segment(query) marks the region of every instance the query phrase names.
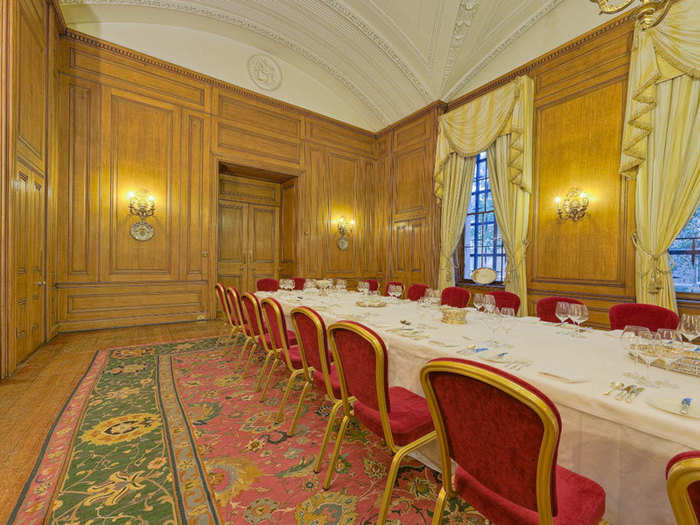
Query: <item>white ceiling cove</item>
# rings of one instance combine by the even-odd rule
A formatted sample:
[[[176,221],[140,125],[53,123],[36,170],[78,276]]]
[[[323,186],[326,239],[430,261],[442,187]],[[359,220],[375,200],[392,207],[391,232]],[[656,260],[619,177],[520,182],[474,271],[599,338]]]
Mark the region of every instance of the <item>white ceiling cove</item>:
[[[597,17],[594,5],[584,0],[185,0],[60,0],[66,20],[70,27],[243,86],[373,130],[379,129],[438,99],[448,101],[460,95],[487,65],[509,48],[517,48],[517,41],[530,30],[539,30],[552,11],[562,11],[569,4],[575,4],[573,15],[581,14],[580,3],[589,11],[591,16],[553,17],[567,22],[565,32],[558,24],[550,30],[550,38],[529,45],[536,54],[525,58],[520,64],[605,21]],[[249,79],[246,64],[250,57],[262,52],[273,57],[281,67],[282,83],[278,89],[270,93]]]

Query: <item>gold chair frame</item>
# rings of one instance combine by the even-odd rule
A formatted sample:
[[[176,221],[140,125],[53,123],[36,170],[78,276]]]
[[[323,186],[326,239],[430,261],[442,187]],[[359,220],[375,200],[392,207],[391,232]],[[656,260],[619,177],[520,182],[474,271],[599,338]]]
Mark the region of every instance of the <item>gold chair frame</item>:
[[[384,389],[384,379],[386,371],[384,364],[384,351],[376,336],[360,326],[347,322],[338,322],[329,327],[329,343],[339,378],[341,390],[341,401],[344,413],[330,462],[323,485],[324,489],[329,489],[344,436],[350,419],[355,417],[349,394],[345,378],[344,371],[332,333],[340,329],[348,330],[354,332],[362,337],[370,343],[375,353],[376,368],[375,373],[378,404],[384,439],[393,456],[392,462],[388,473],[387,482],[381,502],[377,525],[384,525],[390,506],[393,490],[401,460],[409,453],[436,439],[436,434],[434,430],[406,445],[400,446],[395,444],[391,430],[387,407],[387,401]]]
[[[473,365],[448,361],[436,360],[425,365],[420,372],[421,383],[426,396],[437,434],[441,455],[443,485],[438,496],[432,522],[435,525],[440,523],[446,500],[455,496],[452,472],[452,467],[446,430],[435,392],[428,378],[429,374],[442,372],[456,374],[475,379],[499,389],[529,407],[539,416],[543,426],[543,438],[539,453],[536,481],[537,507],[540,525],[553,525],[551,494],[552,469],[555,450],[561,430],[556,416],[547,403],[531,391],[500,375]]]
[[[668,497],[678,525],[700,525],[696,515],[687,489],[694,483],[700,483],[700,458],[688,458],[677,462],[669,470],[667,482],[667,489]]]
[[[218,337],[218,344],[227,344],[227,342],[232,342],[234,336],[239,329],[233,320],[226,294],[224,286],[220,283],[216,283],[215,288],[218,298],[218,302],[220,303],[224,313],[225,319],[225,325],[228,330],[229,328],[229,334],[226,340],[222,340],[223,336]]]
[[[231,337],[236,334],[242,335],[245,339],[239,358],[239,362],[246,351],[249,344],[255,343],[254,338],[250,338],[245,332],[243,321],[241,323],[237,323],[234,319],[244,319],[243,314],[240,309],[240,295],[234,287],[229,286],[224,289],[224,297],[228,310],[229,324],[232,326]],[[230,304],[228,294],[229,290],[235,297],[237,302],[234,305]],[[234,315],[233,309],[235,309],[235,318]]]
[[[255,308],[255,318],[251,320],[247,308],[243,308],[244,313],[248,323],[249,328],[253,333],[255,325],[258,329],[259,335],[249,337],[252,342],[243,370],[243,374],[246,373],[256,347],[261,346],[267,353],[267,355],[257,381],[255,389],[255,393],[260,391],[265,369],[267,366],[271,357],[271,352],[267,347],[264,336],[265,332],[260,315],[260,308]],[[247,296],[259,307],[259,300],[254,294],[247,292],[241,296],[241,300]],[[257,338],[260,337],[261,345]],[[241,359],[244,357],[242,352]]]

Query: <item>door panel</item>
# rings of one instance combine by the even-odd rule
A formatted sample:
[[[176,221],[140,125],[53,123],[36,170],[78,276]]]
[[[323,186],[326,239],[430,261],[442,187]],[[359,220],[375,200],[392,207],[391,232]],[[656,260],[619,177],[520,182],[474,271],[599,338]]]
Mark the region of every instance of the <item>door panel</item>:
[[[219,205],[218,232],[218,281],[225,286],[233,286],[242,292],[246,285],[246,259],[248,240],[248,205],[234,202],[220,201]],[[220,312],[220,306],[217,300],[217,316]]]
[[[277,278],[279,265],[279,208],[275,207],[249,205],[249,243],[250,247],[248,269],[248,290],[255,290],[257,279],[268,277]]]

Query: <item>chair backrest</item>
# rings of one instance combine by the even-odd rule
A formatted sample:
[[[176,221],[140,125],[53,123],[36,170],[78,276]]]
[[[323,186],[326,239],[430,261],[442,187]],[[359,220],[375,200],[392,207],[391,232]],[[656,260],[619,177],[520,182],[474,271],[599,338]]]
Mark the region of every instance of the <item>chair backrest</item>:
[[[463,308],[467,307],[469,302],[470,294],[467,290],[457,287],[446,287],[441,294],[441,305],[446,305],[454,307]]]
[[[240,300],[240,292],[234,287],[230,286],[225,289],[225,294],[227,301],[228,306],[232,314],[232,320],[236,326],[241,327],[245,325]]]
[[[412,301],[416,301],[422,298],[425,294],[428,289],[428,286],[423,284],[413,284],[408,287],[406,294],[407,298]]]
[[[243,306],[243,311],[248,324],[248,335],[252,337],[256,337],[267,332],[264,327],[260,303],[259,299],[254,294],[246,293],[241,296],[241,303]]]
[[[561,421],[557,408],[543,393],[524,381],[505,372],[481,363],[453,358],[443,358],[430,361],[421,369],[421,382],[429,405],[440,444],[443,468],[443,483],[451,483],[451,459],[483,486],[514,503],[539,513],[541,522],[550,522],[557,512],[555,473],[561,425]],[[549,520],[542,520],[542,516],[550,516]]]
[[[539,300],[536,305],[536,312],[540,320],[559,323],[560,321],[555,314],[557,302],[564,302],[574,304],[585,304],[579,300],[567,297],[551,296]]]
[[[301,307],[292,309],[291,314],[292,323],[297,337],[297,343],[303,362],[317,371],[323,373],[324,378],[328,379],[330,371],[330,351],[328,347],[327,333],[325,323],[321,315],[311,308],[305,307]]]
[[[383,293],[384,296],[388,296],[388,292],[389,286],[395,285],[400,286],[401,286],[402,291],[402,295],[403,295],[404,287],[403,283],[398,281],[390,281],[388,282],[387,282],[384,288]]]
[[[293,277],[294,285],[294,290],[303,290],[306,279],[304,278],[295,277],[294,279]]]
[[[517,316],[520,305],[520,299],[518,295],[505,291],[497,290],[488,293],[488,294],[494,296],[497,308],[501,308],[508,307],[513,308]]]
[[[700,521],[700,450],[695,450],[681,453],[673,457],[669,462],[666,469],[667,487],[668,496],[678,525],[697,525]]]
[[[679,318],[677,314],[671,310],[659,306],[639,303],[623,303],[612,306],[609,311],[609,319],[612,330],[623,329],[627,325],[631,325],[647,327],[651,331],[655,331],[661,328],[677,329],[679,322]]]
[[[347,321],[341,321],[330,326],[328,331],[331,350],[340,381],[343,400],[347,402],[350,392],[362,403],[375,410],[388,414],[390,410],[388,391],[388,359],[385,345],[379,335],[369,328],[359,323]]]
[[[375,279],[366,279],[366,281],[369,285],[369,291],[375,291],[379,289],[379,282]]]
[[[221,307],[225,318],[227,323],[232,327],[234,326],[232,317],[232,313],[226,300],[224,286],[220,283],[216,283],[214,287]]]
[[[256,285],[258,291],[279,291],[279,284],[276,279],[268,278],[262,278],[257,281]]]
[[[283,349],[287,352],[289,345],[286,321],[283,310],[279,302],[273,298],[269,297],[261,300],[261,307],[266,323],[270,335],[271,341],[275,349]]]

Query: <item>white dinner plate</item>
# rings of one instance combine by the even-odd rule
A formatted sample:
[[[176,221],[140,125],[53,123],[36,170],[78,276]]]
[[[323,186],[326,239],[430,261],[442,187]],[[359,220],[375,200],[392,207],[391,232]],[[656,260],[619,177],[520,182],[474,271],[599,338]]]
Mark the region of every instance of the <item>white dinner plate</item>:
[[[677,396],[671,397],[667,394],[658,394],[648,398],[647,403],[651,406],[658,409],[684,417],[700,419],[700,406],[695,400],[691,405],[686,415],[680,413],[682,396]]]

